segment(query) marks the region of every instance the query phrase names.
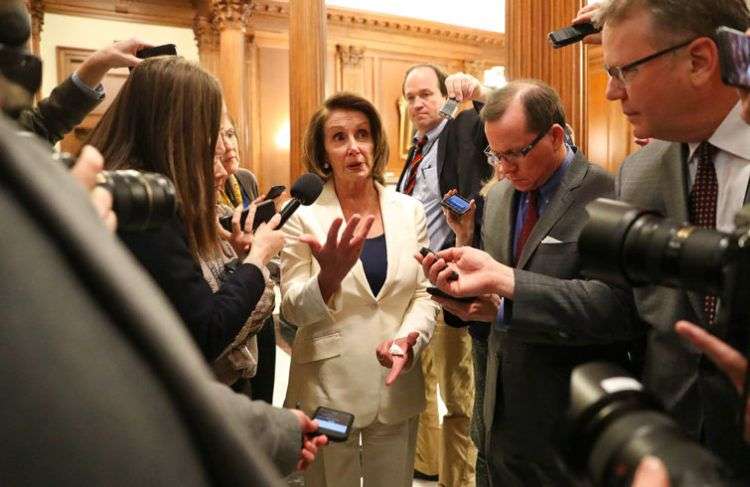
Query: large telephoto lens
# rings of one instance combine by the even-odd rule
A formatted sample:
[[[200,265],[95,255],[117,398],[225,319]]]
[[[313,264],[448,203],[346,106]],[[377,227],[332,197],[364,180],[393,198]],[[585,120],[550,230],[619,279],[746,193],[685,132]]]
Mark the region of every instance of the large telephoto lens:
[[[579,246],[585,274],[590,277],[616,283],[637,286],[652,284],[684,288],[708,293],[719,294],[723,286],[723,269],[731,263],[737,248],[734,235],[677,223],[663,218],[658,212],[636,208],[621,202],[600,198],[586,206],[590,218],[579,238]]]
[[[117,171],[104,171],[99,174],[97,183],[110,191],[113,197],[113,209],[117,215],[119,230],[130,231],[142,231],[158,227],[172,218],[176,211],[176,194],[174,186],[170,180],[161,174],[144,172],[133,170],[121,170]]]
[[[713,487],[727,485],[728,473],[723,464],[711,453],[689,438],[670,417],[665,414],[655,398],[642,390],[641,384],[628,373],[619,367],[605,363],[590,363],[575,368],[571,377],[571,398],[570,407],[557,439],[560,456],[567,469],[579,479],[596,486],[609,487],[630,487],[636,468],[647,455],[659,458],[668,468],[671,487]]]

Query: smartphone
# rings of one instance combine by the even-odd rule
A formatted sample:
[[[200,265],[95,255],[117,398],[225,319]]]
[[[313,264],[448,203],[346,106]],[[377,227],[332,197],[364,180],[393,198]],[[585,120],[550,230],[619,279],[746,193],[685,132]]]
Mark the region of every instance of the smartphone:
[[[601,31],[601,29],[596,27],[592,22],[586,22],[569,26],[550,33],[548,34],[548,38],[553,47],[557,49],[583,40],[587,36]]]
[[[461,302],[469,303],[474,301],[476,297],[457,297],[449,294],[443,291],[436,287],[429,287],[425,290],[431,295],[447,299],[450,299]]]
[[[448,98],[444,103],[439,111],[439,116],[448,119],[452,119],[456,116],[458,111],[459,103],[455,98]]]
[[[271,200],[272,200],[278,197],[285,191],[286,187],[283,185],[278,185],[270,188],[265,197],[264,201]]]
[[[465,199],[457,194],[455,194],[442,200],[440,204],[444,207],[448,209],[452,212],[457,215],[463,215],[469,211],[470,207],[470,202]]]
[[[748,70],[750,67],[750,39],[743,32],[726,27],[720,27],[716,32],[716,40],[719,53],[722,81],[726,84],[732,86],[750,89],[750,74]]]
[[[142,59],[146,59],[152,57],[170,55],[176,56],[177,54],[176,48],[175,44],[167,44],[138,50],[135,54],[137,58]]]
[[[430,249],[426,247],[422,247],[420,250],[420,255],[421,253],[422,257],[426,257],[429,254],[431,254],[437,257],[437,254],[433,251]]]
[[[312,419],[318,421],[319,427],[316,434],[323,434],[327,436],[330,441],[337,442],[342,442],[347,440],[353,425],[354,415],[350,413],[321,406],[316,409]]]
[[[276,213],[274,202],[271,200],[267,200],[257,204],[252,230],[255,231],[260,224],[268,222]],[[220,223],[227,231],[231,231],[232,227],[232,215],[219,218]],[[240,219],[240,225],[244,230],[249,210],[249,209],[243,209]]]

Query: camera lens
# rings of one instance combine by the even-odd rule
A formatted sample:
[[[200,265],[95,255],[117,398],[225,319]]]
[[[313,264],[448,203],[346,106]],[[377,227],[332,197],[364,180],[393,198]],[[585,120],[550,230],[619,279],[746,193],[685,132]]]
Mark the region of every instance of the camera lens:
[[[141,231],[158,227],[173,217],[176,211],[176,194],[174,186],[171,181],[161,174],[144,172],[133,170],[120,170],[118,171],[103,171],[98,176],[97,184],[109,190],[113,197],[113,209],[117,215],[118,221],[118,229],[126,231]]]
[[[662,460],[670,474],[672,487],[723,486],[729,477],[724,465],[714,456],[685,435],[671,418],[662,412],[660,405],[651,395],[643,391],[640,383],[619,367],[604,363],[590,363],[574,369],[571,379],[571,405],[557,440],[559,453],[566,466],[578,477],[587,479],[595,486],[630,487],[634,472],[645,456],[654,456]]]
[[[611,282],[639,286],[650,283],[718,294],[722,288],[724,267],[731,259],[736,247],[736,239],[731,235],[712,230],[682,225],[666,220],[655,211],[639,209],[618,201],[603,199],[598,199],[586,206],[590,217],[579,238],[579,247],[586,276]]]

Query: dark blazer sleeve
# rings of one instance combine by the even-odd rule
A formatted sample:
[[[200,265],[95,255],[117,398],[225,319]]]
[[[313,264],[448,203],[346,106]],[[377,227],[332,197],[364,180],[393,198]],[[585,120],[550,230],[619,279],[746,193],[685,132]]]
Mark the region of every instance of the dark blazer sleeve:
[[[189,249],[184,229],[180,220],[176,218],[171,222],[154,231],[132,232],[121,232],[120,237],[161,288],[175,308],[208,361],[215,359],[237,335],[260,299],[265,287],[265,282],[261,272],[256,266],[249,264],[238,265],[234,273],[228,275],[217,292],[213,292],[204,278],[199,264],[193,257]]]
[[[42,100],[34,108],[23,111],[18,119],[21,126],[54,144],[60,140],[86,117],[101,101],[90,97],[75,85],[69,76],[65,81],[56,87],[51,93],[49,97]]]
[[[444,137],[446,136],[444,165],[439,182],[442,195],[452,188],[457,188],[460,194],[468,199],[476,196],[483,185],[492,175],[492,168],[488,163],[483,151],[488,143],[484,131],[484,127],[477,109],[482,107],[476,106],[474,108],[462,111],[452,122],[447,125]]]

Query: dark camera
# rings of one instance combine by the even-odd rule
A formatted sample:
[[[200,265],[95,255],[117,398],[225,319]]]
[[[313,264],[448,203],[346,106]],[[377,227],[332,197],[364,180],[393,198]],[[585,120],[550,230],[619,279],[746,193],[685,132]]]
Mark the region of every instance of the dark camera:
[[[141,231],[158,227],[172,218],[176,211],[176,194],[174,186],[170,180],[161,174],[128,170],[104,171],[97,176],[97,184],[109,190],[113,197],[113,209],[117,215],[119,230],[130,231]]]
[[[711,487],[729,485],[729,472],[719,459],[689,438],[663,410],[657,400],[643,390],[641,384],[621,368],[607,363],[590,363],[574,368],[571,378],[570,407],[556,439],[559,453],[565,470],[574,477],[578,485],[591,485],[611,487],[629,487],[636,469],[645,456],[655,456],[665,464],[670,476],[670,484],[674,487]]]
[[[750,299],[750,287],[745,276],[750,275],[750,205],[745,206],[735,216],[736,232],[728,233],[678,223],[664,218],[656,211],[636,208],[621,202],[600,198],[589,204],[587,208],[590,218],[580,235],[578,242],[585,274],[589,277],[623,285],[638,287],[650,284],[684,289],[718,296],[721,300],[717,323],[712,332],[740,351],[747,352],[750,327],[750,309],[746,306]]]

